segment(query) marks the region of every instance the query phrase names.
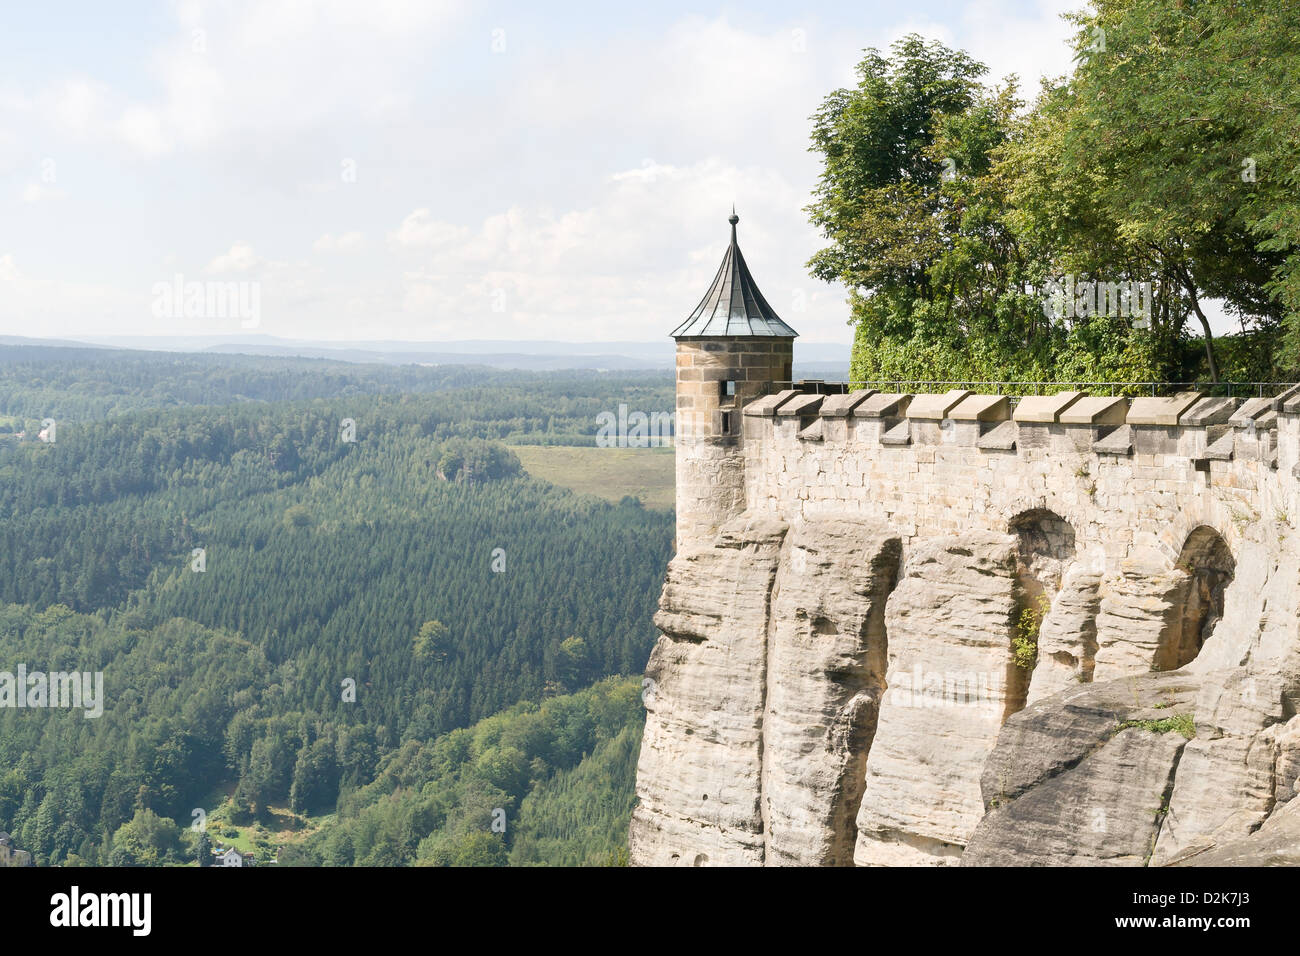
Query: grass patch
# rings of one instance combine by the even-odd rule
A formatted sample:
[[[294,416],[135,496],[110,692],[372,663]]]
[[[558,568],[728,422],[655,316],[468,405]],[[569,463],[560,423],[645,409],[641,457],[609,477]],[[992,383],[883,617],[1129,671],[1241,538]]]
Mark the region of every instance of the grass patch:
[[[1195,736],[1196,730],[1192,714],[1175,714],[1171,716],[1156,720],[1131,720],[1121,723],[1116,729],[1115,733],[1130,728],[1136,728],[1159,734],[1175,732],[1190,740]]]
[[[646,508],[668,510],[674,507],[675,483],[674,448],[617,448],[515,445],[511,447],[526,471],[534,477],[582,494],[591,494],[616,504],[629,495],[639,499]]]
[[[333,814],[314,817],[296,813],[285,807],[268,807],[262,819],[246,824],[235,824],[229,818],[231,807],[226,801],[209,818],[207,832],[212,845],[219,849],[234,848],[244,855],[255,854],[262,865],[273,862],[277,848],[309,837],[325,823],[333,819]]]

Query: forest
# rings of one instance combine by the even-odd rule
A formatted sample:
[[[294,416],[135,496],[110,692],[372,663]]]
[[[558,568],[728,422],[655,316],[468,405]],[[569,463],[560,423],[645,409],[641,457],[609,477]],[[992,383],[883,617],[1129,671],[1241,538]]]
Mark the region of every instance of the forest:
[[[80,712],[0,709],[0,826],[42,864],[192,863],[227,829],[283,823],[295,833],[259,849],[268,863],[286,843],[285,862],[309,865],[620,862],[641,719],[639,677],[655,634],[650,619],[672,543],[672,513],[583,496],[529,477],[510,448],[521,443],[592,445],[599,411],[624,403],[672,408],[668,375],[561,373],[507,375],[487,370],[350,365],[238,356],[200,357],[9,347],[0,353],[7,435],[0,437],[0,660],[33,670],[103,672],[107,704],[102,719],[84,719]],[[214,820],[201,845],[190,825],[195,809]],[[34,439],[47,419],[59,421],[54,442]]]

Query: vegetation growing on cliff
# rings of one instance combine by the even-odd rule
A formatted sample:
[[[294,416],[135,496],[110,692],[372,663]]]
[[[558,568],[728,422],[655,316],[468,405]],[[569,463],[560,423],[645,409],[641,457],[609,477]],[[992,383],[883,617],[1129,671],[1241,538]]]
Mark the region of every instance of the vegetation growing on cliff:
[[[1184,713],[1178,713],[1166,718],[1150,720],[1130,720],[1122,722],[1116,729],[1116,733],[1122,730],[1130,728],[1137,728],[1153,733],[1161,734],[1175,732],[1189,740],[1195,737],[1196,729],[1193,715]]]
[[[1046,594],[1040,593],[1035,600],[1031,600],[1020,612],[1016,627],[1016,633],[1012,639],[1013,656],[1015,664],[1022,669],[1032,670],[1037,660],[1038,652],[1038,639],[1043,619],[1050,609],[1051,603]]]

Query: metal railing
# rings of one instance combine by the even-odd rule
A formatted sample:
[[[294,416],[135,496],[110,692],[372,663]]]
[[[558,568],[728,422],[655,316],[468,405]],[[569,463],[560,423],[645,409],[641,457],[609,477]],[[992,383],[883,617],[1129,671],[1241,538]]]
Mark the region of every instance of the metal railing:
[[[823,394],[843,394],[857,389],[875,388],[881,391],[912,393],[939,392],[960,388],[986,394],[1006,394],[1014,402],[1021,397],[1070,390],[1083,391],[1093,395],[1128,396],[1148,395],[1155,397],[1186,391],[1198,391],[1213,397],[1271,397],[1297,385],[1293,382],[1064,382],[940,380],[852,380],[835,382],[812,379],[767,383],[764,395],[791,388]]]

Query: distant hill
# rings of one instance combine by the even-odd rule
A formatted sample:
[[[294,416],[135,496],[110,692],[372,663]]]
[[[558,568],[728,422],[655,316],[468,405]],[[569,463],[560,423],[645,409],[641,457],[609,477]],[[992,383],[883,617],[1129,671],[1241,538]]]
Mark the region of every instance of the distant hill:
[[[191,353],[245,354],[272,357],[300,357],[369,364],[476,365],[500,369],[547,371],[575,369],[623,371],[669,369],[674,368],[674,346],[668,336],[661,342],[616,341],[588,343],[528,340],[461,340],[438,342],[375,340],[333,341],[285,339],[261,334],[221,336],[99,336],[78,340],[34,339],[0,335],[0,344],[76,348],[100,348]],[[847,377],[850,346],[824,343],[797,343],[795,377],[841,379]]]

